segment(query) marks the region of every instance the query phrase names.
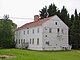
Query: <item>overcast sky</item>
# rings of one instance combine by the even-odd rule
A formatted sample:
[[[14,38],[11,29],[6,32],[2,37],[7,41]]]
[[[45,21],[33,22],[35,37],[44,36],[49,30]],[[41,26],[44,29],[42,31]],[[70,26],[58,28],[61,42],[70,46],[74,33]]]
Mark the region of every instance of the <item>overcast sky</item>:
[[[33,18],[35,14],[36,15],[39,15],[39,10],[41,10],[45,5],[49,6],[52,2],[53,3],[60,9],[64,6],[63,5],[65,6],[70,14],[74,14],[74,10],[77,9],[79,13],[80,11],[80,0],[0,0],[0,16],[3,16],[5,14],[9,14],[10,17],[14,17],[25,18]],[[18,27],[26,23],[33,21],[32,19],[12,19],[14,23],[15,23],[19,26]]]

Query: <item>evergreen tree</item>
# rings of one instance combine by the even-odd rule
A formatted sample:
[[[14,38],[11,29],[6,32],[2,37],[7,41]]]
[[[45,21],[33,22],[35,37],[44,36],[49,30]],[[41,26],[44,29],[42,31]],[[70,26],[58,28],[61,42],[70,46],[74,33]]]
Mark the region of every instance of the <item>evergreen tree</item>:
[[[58,14],[57,11],[57,6],[56,8],[55,4],[53,4],[49,5],[49,7],[47,10],[47,6],[43,7],[44,8],[39,11],[40,13],[41,20],[42,19],[48,17],[53,16],[57,14]],[[58,12],[59,12],[59,11],[58,10]]]
[[[40,13],[41,20],[42,19],[48,17],[47,8],[47,6],[44,6],[46,7],[42,7],[44,8],[39,11]]]
[[[60,19],[61,15],[60,11],[59,9],[56,13],[56,14]]]
[[[74,15],[72,13],[71,17],[70,21],[71,19],[71,23],[73,23],[74,19]]]
[[[69,28],[70,26],[70,19],[69,14],[66,8],[65,7],[64,5],[63,8],[62,7],[60,17],[66,25],[68,25]]]
[[[80,12],[78,17],[79,19],[79,49],[80,47]]]
[[[48,11],[49,17],[52,16],[56,15],[57,13],[57,6],[56,8],[55,4],[50,4],[52,5],[49,5]]]
[[[71,39],[70,37],[71,41],[73,48],[79,49],[78,48],[80,47],[79,41],[80,43],[80,22],[79,17],[77,13],[77,10],[75,8],[75,20],[73,22],[70,33],[71,33]]]
[[[64,5],[61,11],[61,19],[65,22],[66,22],[67,16],[67,11]]]

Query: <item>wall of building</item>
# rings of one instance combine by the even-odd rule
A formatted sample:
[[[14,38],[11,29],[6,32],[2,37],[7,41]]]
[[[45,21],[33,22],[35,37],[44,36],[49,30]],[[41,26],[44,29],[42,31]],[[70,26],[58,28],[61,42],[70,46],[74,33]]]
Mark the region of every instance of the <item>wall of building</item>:
[[[64,50],[66,46],[67,48],[69,46],[68,41],[68,27],[62,22],[64,21],[62,21],[56,16],[52,18],[43,24],[43,28],[44,26],[43,31],[43,49],[46,50]],[[51,29],[51,34],[49,31],[50,27]],[[59,34],[57,31],[58,27],[59,29]],[[45,43],[48,42],[49,42],[49,45]],[[57,21],[57,26],[56,24]],[[47,38],[46,36],[47,34]]]
[[[42,27],[40,26],[35,26],[37,27],[32,27],[24,29],[17,31],[16,32],[15,40],[20,40],[18,39],[22,40],[20,39],[24,40],[25,38],[25,43],[28,43],[29,44],[28,49],[38,50],[42,50]],[[21,44],[17,43],[16,46],[18,48],[23,48],[22,44],[20,43]],[[39,39],[39,44],[37,44],[37,39]],[[25,35],[24,33],[25,30]],[[34,44],[33,42],[34,39]],[[34,29],[34,33],[33,31]],[[29,34],[28,32],[29,30]],[[30,41],[31,39],[31,43]],[[38,32],[38,30],[39,30],[39,31]],[[19,35],[19,33],[20,33],[20,34]]]

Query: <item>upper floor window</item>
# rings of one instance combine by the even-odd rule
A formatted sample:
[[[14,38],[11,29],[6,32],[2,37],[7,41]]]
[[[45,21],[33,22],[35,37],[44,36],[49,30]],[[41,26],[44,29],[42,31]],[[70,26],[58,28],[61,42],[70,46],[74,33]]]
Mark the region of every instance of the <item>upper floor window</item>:
[[[24,34],[25,36],[25,31],[23,32]]]
[[[29,34],[29,30],[27,30],[27,34]]]
[[[57,25],[57,22],[55,22],[55,25]]]
[[[50,27],[49,29],[49,33],[52,33],[52,29]]]
[[[19,36],[21,32],[19,30]]]
[[[37,33],[39,33],[39,27],[37,30]]]
[[[33,35],[34,33],[34,28],[33,30]]]
[[[28,27],[27,29],[29,29]]]
[[[15,36],[18,36],[18,32],[14,33],[17,35]]]

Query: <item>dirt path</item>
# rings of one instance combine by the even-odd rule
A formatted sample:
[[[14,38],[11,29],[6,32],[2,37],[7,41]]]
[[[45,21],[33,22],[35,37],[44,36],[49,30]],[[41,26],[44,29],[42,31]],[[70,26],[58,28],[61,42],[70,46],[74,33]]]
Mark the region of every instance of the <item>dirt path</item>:
[[[16,56],[10,55],[0,55],[0,60],[2,59],[9,58],[16,58]]]

